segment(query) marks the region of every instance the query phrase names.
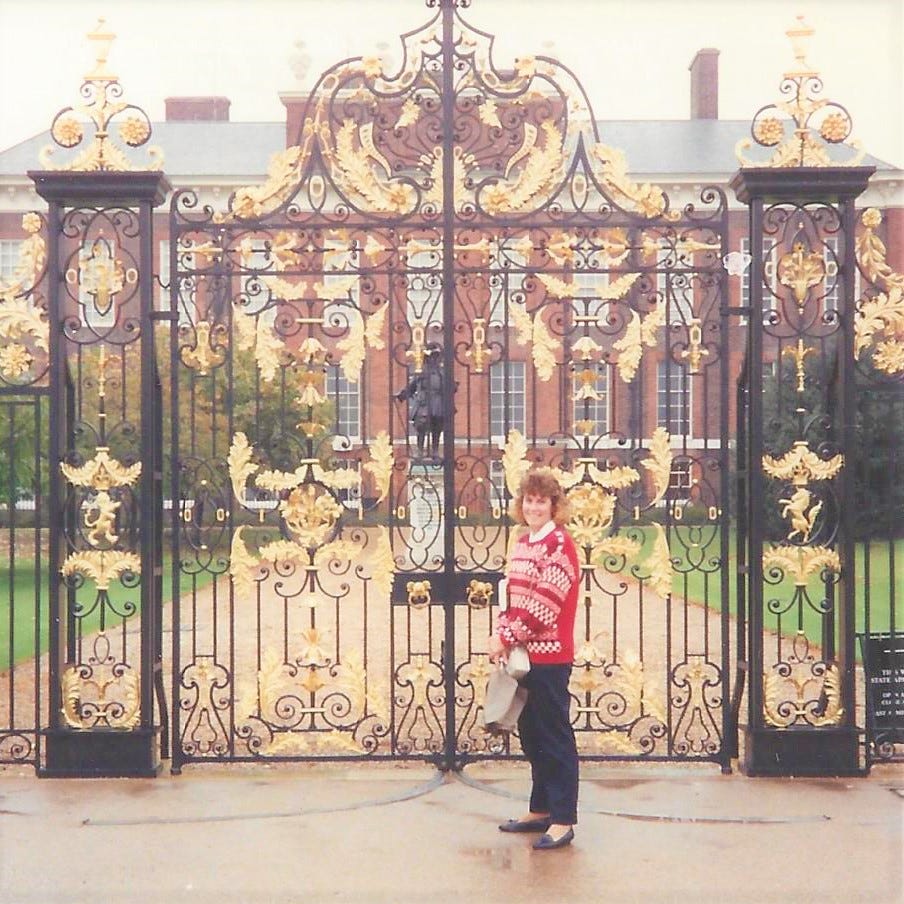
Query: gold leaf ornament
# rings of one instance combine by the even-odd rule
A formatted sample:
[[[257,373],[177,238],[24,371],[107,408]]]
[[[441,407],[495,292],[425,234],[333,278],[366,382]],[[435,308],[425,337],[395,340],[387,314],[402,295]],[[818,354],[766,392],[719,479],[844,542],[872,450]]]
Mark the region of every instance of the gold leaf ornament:
[[[245,492],[248,479],[258,470],[258,465],[253,462],[253,449],[244,432],[236,432],[233,439],[227,458],[229,473],[234,495],[241,504],[246,505]]]
[[[510,429],[502,454],[502,461],[507,489],[513,498],[517,495],[523,476],[530,468],[530,463],[527,459],[528,444],[524,436],[516,429]]]
[[[364,469],[370,472],[374,477],[379,494],[377,503],[382,502],[386,497],[389,491],[394,457],[394,452],[387,431],[380,431],[370,445],[370,461],[364,464]]]
[[[631,316],[623,337],[613,343],[613,348],[619,352],[617,367],[619,375],[624,382],[631,383],[635,377],[643,355],[644,347],[655,348],[658,340],[657,331],[664,321],[664,309],[662,305],[658,305],[641,319],[637,311],[631,310]]]
[[[640,463],[651,475],[653,479],[655,494],[649,505],[654,505],[663,498],[669,486],[673,456],[671,448],[669,432],[663,427],[657,427],[653,434],[650,446],[650,455]]]

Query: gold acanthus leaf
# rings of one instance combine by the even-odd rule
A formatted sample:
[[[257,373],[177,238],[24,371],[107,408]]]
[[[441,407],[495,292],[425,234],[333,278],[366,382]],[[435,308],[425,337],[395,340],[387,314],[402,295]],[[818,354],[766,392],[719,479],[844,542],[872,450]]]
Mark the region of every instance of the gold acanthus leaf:
[[[71,577],[77,572],[94,581],[98,590],[108,590],[111,582],[126,573],[141,575],[141,561],[138,554],[116,550],[86,550],[72,553],[68,556],[60,570],[63,577]]]
[[[904,341],[889,340],[878,342],[873,358],[873,362],[876,368],[891,375],[904,372]]]
[[[628,166],[624,152],[598,143],[592,149],[592,156],[601,165],[595,174],[601,183],[609,190],[631,202],[634,210],[648,219],[665,215],[669,219],[677,219],[680,215],[680,211],[670,211],[665,214],[666,202],[665,196],[661,188],[649,183],[638,185],[630,181],[627,174]]]
[[[662,524],[655,523],[656,537],[651,555],[647,559],[645,563],[650,571],[649,584],[653,591],[663,597],[670,595],[672,591],[673,568],[667,537]]]
[[[858,359],[865,350],[880,337],[893,341],[904,339],[904,289],[897,287],[891,287],[888,292],[860,301],[854,323],[855,331],[855,355]]]
[[[763,455],[763,469],[766,474],[774,479],[790,481],[797,486],[805,486],[812,480],[829,480],[835,477],[844,465],[844,455],[838,454],[825,461],[810,450],[806,441],[799,440],[795,442],[791,450],[779,458]]]
[[[344,562],[353,560],[362,553],[362,549],[360,545],[351,541],[341,538],[318,547],[314,556],[314,565],[324,565],[332,561]]]
[[[620,353],[617,364],[619,374],[624,382],[629,383],[633,381],[642,358],[644,346],[654,348],[657,343],[656,332],[663,322],[664,310],[658,305],[642,319],[636,311],[631,310],[631,318],[622,338],[613,343],[613,348]]]
[[[46,352],[49,350],[49,324],[45,317],[45,312],[41,309],[34,307],[27,298],[4,298],[0,303],[0,338],[13,342],[20,340],[28,335],[34,337],[34,346]]]
[[[630,320],[626,328],[624,336],[612,344],[613,348],[620,353],[617,364],[619,374],[623,381],[630,383],[634,379],[643,354],[642,331],[641,319],[637,312],[632,310]]]
[[[43,237],[35,231],[41,227],[40,218],[35,215],[26,214],[23,218],[23,226],[32,234],[20,244],[18,258],[11,279],[4,281],[0,280],[0,302],[12,302],[16,297],[24,294],[34,287],[44,267],[46,260],[46,246]],[[29,219],[30,216],[38,219]]]
[[[631,247],[627,234],[627,230],[623,228],[615,228],[605,231],[601,239],[602,249],[610,265],[617,265],[624,261],[630,253]]]
[[[413,97],[409,97],[402,106],[399,117],[395,125],[396,129],[404,128],[417,122],[420,116],[421,108]]]
[[[359,281],[359,276],[355,274],[341,279],[337,278],[316,282],[312,287],[317,298],[329,301],[336,301],[340,299],[348,299],[350,291],[355,288]]]
[[[488,96],[478,105],[478,115],[481,123],[490,127],[501,128],[501,123],[498,116],[496,100]]]
[[[96,490],[108,490],[113,487],[133,485],[140,478],[142,467],[141,461],[126,467],[116,459],[110,456],[108,447],[98,446],[92,459],[77,468],[61,461],[60,469],[67,481],[76,486],[90,487]]]
[[[805,587],[812,576],[827,571],[838,573],[841,569],[840,557],[836,551],[824,546],[803,547],[789,546],[778,546],[764,551],[763,560],[764,571],[771,568],[779,568],[794,579],[795,586]]]
[[[391,593],[395,568],[395,563],[388,531],[386,527],[380,526],[373,555],[371,560],[372,570],[372,578],[376,592],[382,597],[388,599]]]
[[[313,478],[318,482],[333,489],[340,490],[358,488],[361,483],[361,474],[354,468],[337,468],[333,470],[326,470],[316,463],[312,468]]]
[[[272,382],[275,378],[280,366],[280,354],[284,347],[283,342],[275,335],[271,326],[267,324],[263,318],[258,318],[255,343],[255,357],[261,378],[266,383]]]
[[[385,348],[385,341],[382,336],[388,305],[384,305],[373,314],[367,317],[362,313],[353,318],[347,336],[338,342],[335,347],[342,353],[341,366],[346,379],[352,382],[358,381],[365,357],[365,346],[378,350]]]
[[[513,181],[501,181],[490,187],[483,195],[484,209],[493,214],[522,210],[536,197],[539,205],[557,185],[560,178],[564,161],[563,135],[552,121],[547,120],[541,125],[539,133],[536,127],[528,123],[524,124],[524,140],[522,145],[508,161],[505,176],[508,180],[512,171],[522,160],[526,160],[519,174]],[[540,131],[544,139],[542,148],[539,141]]]
[[[250,596],[255,585],[254,576],[259,572],[260,562],[248,550],[243,537],[246,525],[241,525],[236,530],[232,539],[230,553],[229,572],[234,589],[237,595],[244,596]]]
[[[274,493],[294,489],[304,482],[307,465],[302,465],[292,472],[287,472],[276,470],[266,470],[259,473],[255,480],[256,486]]]
[[[591,564],[599,566],[609,557],[618,558],[632,559],[638,555],[642,548],[639,542],[617,535],[602,539],[593,549],[590,560]]]
[[[887,263],[885,244],[874,231],[881,223],[882,213],[874,208],[868,208],[861,216],[861,222],[865,228],[855,238],[855,248],[858,265],[870,281],[886,289],[896,288],[904,290],[904,274],[898,273]]]
[[[626,273],[599,289],[598,296],[603,300],[618,300],[624,297],[639,277],[640,273]]]
[[[292,191],[300,180],[300,174],[307,159],[309,144],[299,146],[292,146],[274,154],[270,159],[266,180],[262,185],[239,188],[235,193],[232,204],[232,216],[247,219],[260,217],[273,210],[289,197]]]
[[[277,563],[296,563],[304,566],[308,565],[310,560],[307,549],[303,546],[290,540],[277,540],[260,547],[258,554],[261,561]]]
[[[408,184],[390,181],[389,176],[391,170],[385,158],[375,147],[372,134],[373,124],[358,125],[353,119],[347,118],[336,134],[335,147],[330,147],[328,141],[324,145],[324,153],[331,165],[333,179],[349,196],[362,202],[365,209],[381,213],[402,213],[410,211],[415,201],[414,189]],[[377,171],[382,171],[384,181],[378,180]],[[356,138],[360,148],[356,148]]]
[[[393,449],[387,431],[380,431],[371,443],[369,448],[371,460],[362,466],[373,475],[379,494],[377,503],[382,502],[386,497],[389,491],[394,457]]]
[[[649,504],[653,505],[663,498],[669,486],[671,469],[673,458],[668,431],[662,427],[657,427],[653,434],[650,446],[650,456],[641,462],[642,466],[653,476],[655,495]]]
[[[360,316],[355,316],[352,320],[346,335],[336,343],[336,350],[341,354],[340,365],[346,380],[353,382],[358,382],[365,358],[366,351],[365,346],[365,328]]]
[[[233,439],[227,458],[227,462],[234,495],[241,504],[245,504],[245,490],[248,478],[258,470],[258,465],[253,462],[253,449],[243,432],[236,432]]]
[[[556,352],[560,347],[560,343],[551,334],[542,319],[540,311],[534,316],[532,354],[534,365],[538,378],[545,383],[551,379],[555,369],[556,359]]]
[[[838,724],[844,713],[842,702],[841,684],[839,671],[837,666],[833,664],[826,668],[820,697],[824,696],[826,701],[822,716],[810,716],[810,723],[818,727]]]
[[[531,345],[533,362],[539,379],[545,382],[550,380],[554,372],[556,360],[555,353],[560,347],[560,343],[552,336],[542,319],[540,310],[532,317],[520,303],[510,300],[509,309],[512,321],[517,331],[516,341],[520,344]]]
[[[570,233],[559,233],[554,236],[554,240],[547,244],[546,249],[552,259],[560,265],[573,261],[575,254],[575,246],[581,242],[578,237]]]
[[[544,273],[537,273],[538,279],[546,286],[548,295],[557,299],[568,298],[572,298],[576,292],[581,292],[581,287],[573,282],[567,282],[550,274]]]
[[[629,466],[620,466],[611,468],[601,469],[594,464],[589,463],[580,467],[586,467],[586,473],[594,482],[608,489],[622,489],[630,486],[637,482],[640,478],[638,471]],[[575,471],[575,477],[579,478],[580,472]]]
[[[512,498],[517,495],[523,475],[530,469],[530,463],[527,459],[528,444],[524,436],[516,429],[510,429],[502,452],[502,462],[507,488]]]
[[[516,340],[519,344],[526,345],[530,343],[533,331],[533,322],[531,316],[527,311],[524,305],[510,299],[508,307],[511,320],[516,329]]]
[[[233,329],[235,348],[240,351],[249,351],[254,349],[256,337],[256,327],[253,315],[247,314],[240,304],[233,304]]]

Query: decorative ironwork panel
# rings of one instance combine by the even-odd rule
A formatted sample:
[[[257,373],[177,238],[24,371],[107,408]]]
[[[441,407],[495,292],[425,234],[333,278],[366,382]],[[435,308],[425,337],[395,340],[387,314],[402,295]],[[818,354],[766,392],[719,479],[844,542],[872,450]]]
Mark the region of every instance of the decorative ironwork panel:
[[[705,187],[697,204],[674,210],[661,188],[632,183],[624,156],[601,141],[584,92],[570,71],[552,58],[521,59],[512,73],[493,68],[490,37],[468,26],[451,3],[442,3],[431,23],[403,36],[403,63],[392,73],[376,58],[349,59],[324,73],[310,97],[295,144],[274,157],[266,183],[237,190],[224,210],[202,209],[191,191],[177,194],[171,208],[174,406],[173,521],[180,561],[174,682],[178,694],[175,763],[203,758],[430,756],[450,767],[464,758],[512,753],[482,731],[480,713],[487,671],[486,641],[500,604],[499,587],[513,533],[508,507],[523,469],[541,463],[558,469],[574,506],[572,528],[583,552],[581,649],[574,678],[575,723],[587,756],[726,758],[728,660],[725,549],[728,537],[728,340],[724,324],[726,204],[721,190]]]
[[[854,353],[857,363],[855,378],[857,386],[855,495],[859,503],[854,514],[853,529],[857,542],[857,562],[862,578],[857,581],[857,606],[864,685],[861,696],[866,706],[857,723],[866,725],[866,754],[868,763],[904,760],[904,615],[900,602],[904,597],[901,581],[904,574],[904,541],[901,528],[904,503],[904,339],[904,276],[887,264],[880,212],[868,208],[858,218],[856,238],[856,256],[860,281],[855,322]]]

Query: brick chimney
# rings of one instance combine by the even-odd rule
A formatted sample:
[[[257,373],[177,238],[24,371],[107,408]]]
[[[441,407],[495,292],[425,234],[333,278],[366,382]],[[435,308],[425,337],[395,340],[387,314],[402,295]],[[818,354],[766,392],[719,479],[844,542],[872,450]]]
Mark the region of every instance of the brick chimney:
[[[286,109],[286,147],[292,147],[299,141],[303,117],[309,100],[309,94],[305,92],[294,92],[280,92],[279,97]]]
[[[230,99],[220,96],[194,96],[190,97],[171,97],[165,98],[165,111],[166,121],[229,121]]]
[[[719,49],[706,48],[698,51],[689,67],[691,75],[690,94],[690,119],[718,119],[718,63]]]

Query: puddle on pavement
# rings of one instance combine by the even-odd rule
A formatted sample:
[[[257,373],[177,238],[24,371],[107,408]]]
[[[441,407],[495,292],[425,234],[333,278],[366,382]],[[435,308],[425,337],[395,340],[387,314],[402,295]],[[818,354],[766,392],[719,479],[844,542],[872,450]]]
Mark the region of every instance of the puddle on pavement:
[[[476,846],[459,848],[462,854],[482,861],[492,869],[503,871],[520,870],[530,870],[542,862],[542,872],[548,877],[553,877],[559,869],[565,868],[566,861],[570,861],[577,850],[571,846],[555,852],[537,852],[532,850],[529,844],[517,847],[507,846]]]

